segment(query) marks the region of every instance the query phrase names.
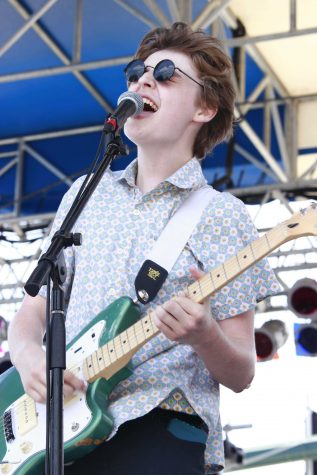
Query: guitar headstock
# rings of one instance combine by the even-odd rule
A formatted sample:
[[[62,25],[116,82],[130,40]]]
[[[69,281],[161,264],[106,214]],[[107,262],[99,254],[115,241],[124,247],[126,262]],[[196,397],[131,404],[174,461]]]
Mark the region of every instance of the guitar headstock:
[[[312,202],[306,209],[302,209],[298,212],[293,214],[291,218],[287,220],[282,223],[285,227],[289,235],[294,239],[297,237],[307,236],[310,235],[317,236],[317,203]]]

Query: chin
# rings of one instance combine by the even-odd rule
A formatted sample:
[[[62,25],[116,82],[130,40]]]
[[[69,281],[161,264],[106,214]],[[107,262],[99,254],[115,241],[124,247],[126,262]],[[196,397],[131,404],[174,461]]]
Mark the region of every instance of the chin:
[[[138,126],[139,125],[135,123],[133,124],[126,124],[124,128],[124,132],[127,138],[138,146],[141,141],[142,143],[142,138],[144,139],[148,138],[148,134]]]

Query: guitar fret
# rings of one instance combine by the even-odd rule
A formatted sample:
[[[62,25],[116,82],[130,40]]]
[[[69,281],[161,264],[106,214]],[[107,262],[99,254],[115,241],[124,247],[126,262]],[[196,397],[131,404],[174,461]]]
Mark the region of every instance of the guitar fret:
[[[152,331],[152,335],[153,335],[157,332],[157,328],[154,323],[153,316],[154,318],[154,313],[152,310],[150,313],[149,311],[150,326],[151,324]]]
[[[259,260],[265,256],[275,248],[279,246],[281,243],[281,239],[278,231],[276,230],[272,230],[267,233],[257,240],[252,242],[252,248],[254,249],[255,255],[255,260]]]
[[[149,334],[152,336],[154,335],[155,331],[153,324],[153,317],[154,313],[153,312],[149,312],[148,316],[149,318],[149,324],[150,330]]]
[[[114,345],[115,354],[117,358],[120,358],[123,354],[123,349],[121,343],[120,334],[113,339]]]
[[[251,265],[254,261],[252,252],[250,252],[250,245],[247,246],[247,247],[239,251],[238,250],[237,257],[240,265],[240,269],[245,269]]]
[[[265,237],[265,241],[267,245],[267,248],[270,249],[270,244],[268,238],[267,233],[263,236]]]
[[[111,362],[109,354],[108,347],[109,346],[105,345],[102,348],[102,353],[105,367],[109,366]]]
[[[89,379],[89,375],[87,359],[86,357],[83,361],[82,365],[82,369],[85,380],[88,380]]]
[[[99,371],[99,366],[97,356],[97,352],[95,352],[97,351],[93,352],[91,356],[92,356],[92,360],[93,370],[96,375]]]
[[[251,254],[252,252],[253,261],[256,261],[257,257],[255,255],[253,245],[253,240],[250,244]]]
[[[199,279],[197,282],[199,288],[199,292],[202,298],[203,297],[204,297],[203,291],[202,289],[201,282]]]
[[[280,245],[281,237],[287,235],[285,234],[285,230],[281,225],[276,228],[270,231],[266,234],[266,238],[268,242],[271,242],[271,246],[269,243],[269,245],[270,250],[273,246],[275,248],[279,246]]]
[[[111,363],[115,362],[117,358],[116,359],[116,355],[113,340],[109,342],[108,342],[106,346],[107,346],[108,353],[110,362]]]
[[[98,349],[96,353],[98,362],[98,367],[99,369],[103,369],[105,366],[104,354],[103,349],[102,347],[98,348]]]
[[[187,287],[187,293],[188,295],[192,300],[199,301],[201,296],[201,292],[200,285],[198,285],[198,282],[195,282]]]
[[[119,334],[120,339],[121,347],[123,351],[123,353],[128,352],[129,349],[130,351],[129,339],[126,331],[123,331],[123,332]]]
[[[215,289],[216,290],[223,285],[226,281],[226,279],[223,270],[223,266],[221,265],[213,271],[211,272],[212,276],[212,279],[216,282]]]
[[[135,331],[135,325],[133,325],[127,329],[126,334],[127,332],[127,337],[129,341],[130,349],[131,349],[136,345],[137,341]]]
[[[211,292],[214,292],[216,288],[215,284],[213,279],[212,272],[210,272],[208,273],[210,282],[211,282],[212,288]]]
[[[147,317],[143,317],[140,321],[141,322],[144,336],[148,337],[154,332],[152,331],[151,333],[150,322],[151,320],[149,316],[145,316]]]
[[[255,259],[258,260],[263,256],[267,255],[267,251],[269,243],[267,239],[267,236],[263,237],[253,243],[253,247],[252,245],[255,255]]]
[[[135,339],[137,343],[138,344],[143,342],[143,338],[141,334],[143,333],[143,329],[141,321],[139,321],[134,325],[134,329]]]
[[[228,280],[228,278],[226,270],[225,264],[223,264],[223,270],[226,280]]]
[[[88,377],[88,379],[92,378],[95,375],[93,370],[92,355],[91,355],[86,358],[86,366]]]
[[[242,270],[241,265],[237,254],[235,257],[235,260],[238,266],[240,271]]]

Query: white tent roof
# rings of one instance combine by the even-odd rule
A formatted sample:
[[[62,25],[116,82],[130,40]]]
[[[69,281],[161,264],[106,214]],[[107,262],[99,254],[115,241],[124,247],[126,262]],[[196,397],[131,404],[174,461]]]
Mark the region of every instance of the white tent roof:
[[[261,2],[252,0],[233,0],[230,4],[231,10],[236,17],[240,19],[246,28],[249,37],[276,35],[274,39],[257,42],[257,47],[285,88],[289,96],[293,97],[302,96],[314,96],[298,103],[297,130],[298,149],[316,148],[317,144],[317,135],[315,126],[317,114],[317,63],[316,59],[317,43],[317,34],[307,30],[316,29],[317,15],[317,0],[301,0],[293,2],[289,0],[266,0]],[[316,153],[299,157],[297,164],[297,177],[301,176],[316,160]],[[289,33],[288,37],[280,38],[282,32]],[[306,30],[306,35],[297,35],[302,30]],[[292,3],[295,7],[292,12]]]

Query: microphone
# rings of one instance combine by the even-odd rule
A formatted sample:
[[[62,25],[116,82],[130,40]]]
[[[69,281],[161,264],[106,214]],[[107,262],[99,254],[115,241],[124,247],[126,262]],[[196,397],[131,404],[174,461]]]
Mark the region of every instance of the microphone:
[[[113,113],[107,118],[104,127],[104,132],[108,133],[115,132],[121,129],[129,117],[140,114],[142,111],[144,106],[142,97],[138,94],[134,92],[127,91],[119,96],[117,103],[117,107]]]

